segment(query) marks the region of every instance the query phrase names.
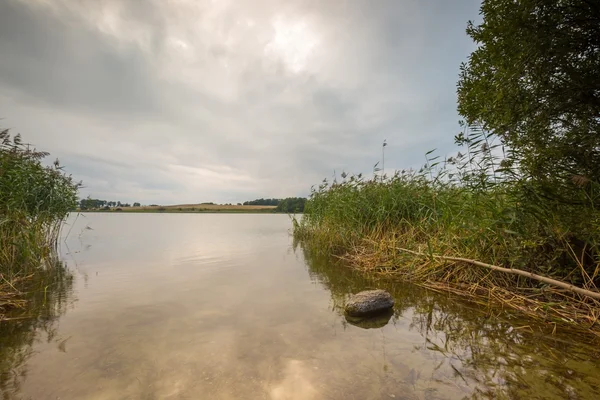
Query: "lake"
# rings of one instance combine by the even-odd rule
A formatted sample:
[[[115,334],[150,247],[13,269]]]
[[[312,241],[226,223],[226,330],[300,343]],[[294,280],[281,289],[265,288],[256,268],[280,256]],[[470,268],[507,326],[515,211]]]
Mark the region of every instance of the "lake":
[[[70,217],[62,235],[68,236],[59,250],[67,268],[30,296],[31,309],[12,312],[11,319],[0,324],[0,392],[4,399],[299,399],[461,399],[465,398],[522,399],[600,399],[600,349],[585,337],[576,337],[560,328],[555,336],[529,320],[522,320],[501,310],[486,310],[451,295],[434,293],[406,283],[372,281],[328,260],[313,258],[291,242],[289,216],[277,214],[132,214],[94,213]],[[372,288],[387,288],[396,298],[394,314],[367,321],[347,321],[342,308],[348,294]]]

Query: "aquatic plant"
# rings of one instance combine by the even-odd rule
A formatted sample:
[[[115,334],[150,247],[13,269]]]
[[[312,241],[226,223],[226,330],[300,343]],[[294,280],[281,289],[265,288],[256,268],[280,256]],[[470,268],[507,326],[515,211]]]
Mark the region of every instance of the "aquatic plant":
[[[450,291],[488,302],[500,303],[555,322],[574,322],[599,330],[600,305],[597,287],[600,283],[600,212],[597,208],[600,190],[593,182],[572,186],[571,201],[568,205],[543,196],[529,177],[521,173],[517,156],[494,141],[495,137],[479,126],[465,126],[464,131],[454,139],[464,148],[453,157],[442,159],[427,152],[425,165],[419,171],[405,170],[387,176],[375,168],[373,177],[342,175],[341,180],[324,181],[312,191],[301,220],[294,220],[294,235],[309,251],[341,258],[350,265],[367,273],[397,277],[440,290]]]
[[[8,305],[19,305],[18,298],[14,296],[22,289],[30,277],[42,270],[52,268],[57,262],[57,246],[62,223],[70,211],[75,209],[77,201],[77,191],[80,185],[69,175],[65,174],[57,160],[46,166],[42,162],[48,153],[36,150],[23,142],[20,135],[12,137],[7,129],[0,132],[0,307]]]

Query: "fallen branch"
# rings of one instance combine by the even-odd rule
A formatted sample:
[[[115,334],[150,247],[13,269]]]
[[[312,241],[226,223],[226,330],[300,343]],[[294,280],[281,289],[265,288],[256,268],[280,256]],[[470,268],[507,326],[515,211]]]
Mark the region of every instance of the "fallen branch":
[[[456,257],[436,255],[432,255],[430,256],[434,258],[442,259],[452,261],[464,262],[498,271],[522,276],[539,281],[574,292],[600,301],[600,292],[597,292],[581,288],[570,284],[522,270],[513,268],[506,268],[470,259],[460,257]],[[396,249],[405,252],[420,256],[430,257],[429,253],[427,254],[407,249],[396,247]]]

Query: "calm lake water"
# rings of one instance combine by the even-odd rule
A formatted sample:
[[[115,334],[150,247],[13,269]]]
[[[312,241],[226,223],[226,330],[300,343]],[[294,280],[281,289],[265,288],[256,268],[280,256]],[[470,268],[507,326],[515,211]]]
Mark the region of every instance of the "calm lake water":
[[[280,400],[363,399],[461,399],[465,398],[522,399],[600,399],[600,347],[566,334],[546,335],[530,321],[519,321],[500,311],[489,313],[450,295],[436,294],[407,284],[374,282],[324,260],[313,259],[294,246],[289,235],[290,221],[286,215],[230,214],[92,214],[69,219],[70,234],[60,250],[68,269],[31,297],[32,309],[11,314],[14,320],[0,323],[0,392],[5,399],[268,399]],[[375,287],[389,289],[396,298],[395,314],[364,322],[346,321],[342,309],[347,294]]]

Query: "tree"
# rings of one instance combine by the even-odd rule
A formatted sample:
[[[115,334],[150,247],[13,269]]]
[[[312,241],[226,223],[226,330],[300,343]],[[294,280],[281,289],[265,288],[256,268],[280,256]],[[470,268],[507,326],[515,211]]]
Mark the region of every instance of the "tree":
[[[138,202],[134,202],[133,205],[133,207],[139,207],[142,205]]]
[[[600,202],[600,3],[596,0],[483,0],[481,8],[483,22],[477,26],[469,22],[467,32],[479,46],[461,66],[458,87],[458,110],[468,124],[497,135],[508,150],[502,165],[511,177],[508,194],[514,197],[512,207],[505,211],[520,220],[521,226],[526,226],[530,235],[534,232],[541,233],[535,242],[522,241],[529,247],[523,249],[532,253],[539,260],[559,260],[564,272],[583,267],[590,276],[596,276],[600,251],[600,214],[597,206]],[[458,135],[457,142],[465,141],[465,136]],[[470,141],[469,146],[478,145],[477,141]]]
[[[276,211],[280,212],[291,213],[300,213],[304,212],[304,207],[306,202],[306,198],[287,198],[282,200],[281,200],[277,206]]]
[[[281,200],[282,199],[274,199],[276,198],[269,199],[265,199],[261,198],[256,200],[248,201],[244,202],[243,205],[252,205],[273,206],[277,206]]]
[[[87,198],[83,199],[80,200],[80,209],[83,210],[95,209],[104,207],[107,203],[105,200],[94,199],[89,196]]]
[[[458,87],[458,109],[468,124],[478,124],[498,135],[509,149],[520,172],[542,192],[547,196],[566,202],[577,187],[600,183],[600,2],[589,0],[484,0],[481,7],[483,23],[477,26],[469,22],[467,32],[479,46],[470,56],[468,62],[461,65]]]

